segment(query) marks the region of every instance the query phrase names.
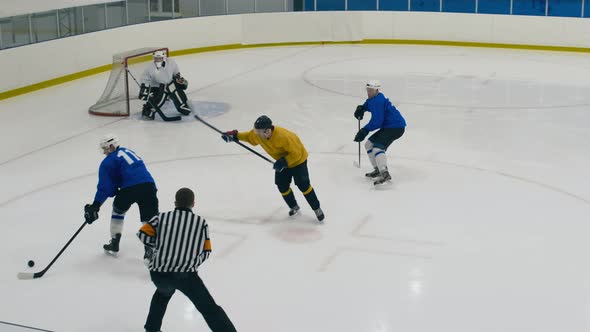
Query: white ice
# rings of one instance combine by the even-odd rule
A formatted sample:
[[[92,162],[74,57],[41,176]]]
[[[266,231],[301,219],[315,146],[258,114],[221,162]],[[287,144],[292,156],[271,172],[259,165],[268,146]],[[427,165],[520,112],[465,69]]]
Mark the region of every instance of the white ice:
[[[82,223],[83,205],[93,199],[100,160],[98,139],[108,132],[119,134],[122,144],[143,157],[159,186],[160,210],[172,209],[174,192],[184,185],[197,191],[197,212],[209,221],[214,252],[199,272],[206,285],[240,331],[298,332],[303,331],[374,332],[590,331],[589,217],[590,211],[590,64],[586,54],[424,46],[346,46],[269,47],[176,57],[182,73],[190,80],[189,96],[194,102],[229,103],[229,112],[204,117],[221,130],[249,130],[257,116],[267,113],[276,123],[297,133],[309,151],[310,176],[326,215],[325,225],[317,225],[311,209],[293,185],[303,213],[294,220],[287,218],[287,208],[274,185],[271,165],[236,145],[224,143],[217,133],[195,120],[172,123],[140,121],[134,116],[122,119],[91,116],[86,111],[99,97],[109,75],[105,73],[0,102],[0,186],[0,320],[55,331],[142,331],[154,287],[141,260],[143,249],[134,235],[140,225],[136,206],[127,214],[120,257],[105,256],[101,245],[108,241],[111,199],[102,207],[98,222],[86,227],[48,273],[41,279],[23,281],[16,278],[17,272],[42,270]],[[355,107],[366,98],[362,85],[368,79],[381,79],[384,93],[399,108],[409,124],[405,135],[388,149],[388,161],[394,180],[391,186],[376,189],[362,175],[371,169],[363,152],[361,170],[352,165],[357,160]],[[164,319],[163,331],[209,331],[201,316],[181,293],[174,295]],[[37,262],[32,270],[25,265],[30,258]]]

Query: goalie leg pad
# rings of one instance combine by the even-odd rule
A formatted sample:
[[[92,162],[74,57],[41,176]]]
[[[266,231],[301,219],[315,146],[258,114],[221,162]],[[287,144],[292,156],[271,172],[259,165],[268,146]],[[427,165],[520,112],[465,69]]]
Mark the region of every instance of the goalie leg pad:
[[[147,94],[147,103],[143,105],[142,114],[145,117],[151,120],[155,119],[155,113],[162,114],[160,108],[165,102],[167,98],[166,88],[164,84],[161,84],[157,87],[149,87]]]
[[[167,88],[167,92],[174,104],[179,113],[185,115],[189,115],[191,111],[187,104],[187,97],[182,87],[183,85],[174,81],[169,84]]]
[[[148,100],[155,106],[160,107],[163,105],[166,100],[167,95],[166,92],[166,86],[163,84],[161,84],[157,87],[150,87],[150,92],[151,96]]]

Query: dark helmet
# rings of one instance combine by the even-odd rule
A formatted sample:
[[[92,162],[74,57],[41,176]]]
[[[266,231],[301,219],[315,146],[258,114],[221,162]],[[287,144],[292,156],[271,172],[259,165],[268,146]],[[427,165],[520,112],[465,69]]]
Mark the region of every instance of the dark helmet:
[[[263,116],[258,117],[255,122],[254,124],[254,128],[257,129],[269,129],[273,127],[272,122],[270,118],[265,115],[261,115]]]

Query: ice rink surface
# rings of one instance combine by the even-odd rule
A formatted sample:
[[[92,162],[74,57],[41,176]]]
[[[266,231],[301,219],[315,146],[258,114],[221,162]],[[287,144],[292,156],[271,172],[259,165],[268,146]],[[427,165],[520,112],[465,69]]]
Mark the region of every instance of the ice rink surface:
[[[248,130],[259,115],[266,114],[278,125],[296,132],[309,151],[310,176],[327,218],[321,226],[299,191],[293,186],[303,214],[289,220],[288,210],[274,184],[271,165],[234,144],[225,144],[215,132],[191,117],[179,123],[139,121],[137,113],[126,119],[91,116],[86,111],[101,95],[109,73],[100,74],[0,102],[2,142],[0,149],[0,224],[3,236],[0,242],[0,320],[55,331],[142,331],[154,287],[142,262],[143,250],[135,235],[141,223],[135,205],[127,215],[119,258],[104,255],[102,245],[108,241],[112,199],[104,203],[97,223],[87,226],[51,270],[40,280],[17,281],[17,272],[42,270],[83,222],[83,205],[93,200],[101,155],[97,143],[105,133],[117,133],[122,143],[144,159],[158,186],[161,211],[172,209],[174,192],[184,185],[197,191],[197,212],[209,221],[214,254],[200,269],[200,275],[219,304],[225,309],[239,331],[292,332],[308,331],[359,332],[508,332],[590,331],[590,219],[590,61],[586,54],[426,46],[378,46],[345,45],[267,48],[217,52],[175,58],[189,83],[188,96],[204,119],[223,130]],[[363,84],[370,79],[381,79],[384,92],[408,120],[407,132],[387,150],[393,185],[377,189],[362,175],[371,169],[363,152],[361,169],[352,166],[357,157],[355,107],[366,99]],[[201,316],[181,293],[174,295],[164,319],[163,331],[209,331]],[[230,106],[226,113],[199,106],[216,103]],[[31,258],[38,264],[32,270],[25,265]],[[14,331],[2,323],[0,331]]]

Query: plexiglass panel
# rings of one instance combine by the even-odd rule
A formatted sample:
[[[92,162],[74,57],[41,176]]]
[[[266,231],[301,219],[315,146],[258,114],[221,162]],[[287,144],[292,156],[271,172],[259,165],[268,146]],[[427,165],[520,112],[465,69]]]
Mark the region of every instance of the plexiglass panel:
[[[334,11],[351,10],[416,11],[469,13],[526,15],[572,17],[590,17],[590,0],[126,0],[81,6],[0,19],[0,48],[8,48],[96,31],[133,24],[178,18],[229,14],[278,12],[289,11]]]
[[[255,12],[255,1],[253,0],[227,0],[228,4],[228,14],[234,14],[251,13]]]
[[[31,21],[33,42],[40,42],[48,40],[55,39],[58,37],[57,24],[57,11],[49,11],[51,12],[36,13],[31,16]]]
[[[128,3],[129,14],[128,15],[128,24],[133,24],[144,23],[149,21],[148,8],[148,0],[129,0]]]
[[[84,16],[85,32],[92,32],[102,30],[106,28],[105,11],[105,4],[101,4],[97,5],[83,6]]]
[[[348,0],[348,10],[376,10],[377,8],[377,1],[375,0]]]
[[[256,12],[281,12],[285,11],[284,7],[286,3],[282,0],[256,0]]]
[[[381,10],[402,11],[408,11],[409,9],[410,0],[379,0],[379,9]]]
[[[107,28],[112,28],[122,26],[126,24],[126,6],[124,1],[119,2],[111,3],[107,3]]]
[[[445,12],[468,13],[475,13],[476,5],[476,0],[442,0],[442,6],[443,4],[442,11]]]
[[[317,4],[317,11],[327,11],[344,10],[345,8],[345,0],[316,0]]]
[[[513,0],[513,8],[512,15],[528,15],[545,16],[546,10],[546,0]]]
[[[200,0],[200,2],[201,16],[220,15],[226,14],[225,1],[226,0]]]
[[[411,0],[410,10],[413,11],[422,11],[439,12],[440,10],[440,0]]]
[[[548,9],[548,15],[551,16],[576,17],[582,17],[582,5],[581,1],[577,0],[549,0]],[[588,3],[585,4],[588,5]]]
[[[478,0],[478,8],[477,12],[487,14],[510,14],[510,10],[511,0]]]
[[[66,37],[75,35],[83,33],[82,20],[83,20],[82,11],[82,7],[73,7],[75,8],[58,9],[59,21],[59,37]]]
[[[2,41],[1,42],[2,48],[8,48],[25,45],[30,43],[29,23],[27,15],[11,17],[4,19],[0,19],[0,29]]]
[[[190,17],[194,17],[199,16],[198,9],[198,0],[180,0],[179,3],[180,8],[178,12],[178,16],[176,17],[183,17],[185,18]]]

